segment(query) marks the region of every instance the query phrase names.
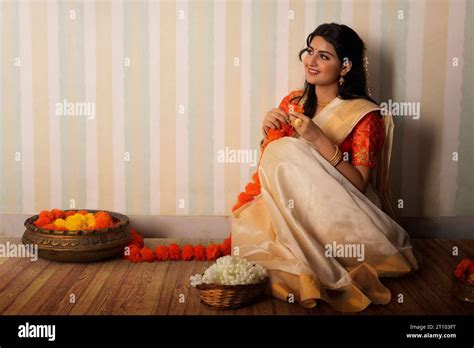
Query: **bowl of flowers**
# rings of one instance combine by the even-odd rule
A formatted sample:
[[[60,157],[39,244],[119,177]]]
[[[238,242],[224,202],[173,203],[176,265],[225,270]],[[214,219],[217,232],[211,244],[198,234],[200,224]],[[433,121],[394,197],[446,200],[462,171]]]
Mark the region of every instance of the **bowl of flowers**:
[[[190,277],[191,286],[196,287],[199,291],[201,301],[210,306],[217,309],[234,309],[243,307],[255,301],[265,288],[268,280],[268,273],[266,269],[260,265],[254,264],[244,259],[234,256],[225,256],[216,260],[214,264],[207,268],[203,274],[197,274]]]
[[[45,259],[60,262],[90,262],[108,258],[122,254],[125,246],[130,242],[130,222],[127,216],[115,212],[91,210],[66,210],[54,209],[50,211],[45,210],[27,219],[24,224],[26,228],[21,241],[25,244],[38,244],[38,257]]]
[[[474,261],[469,259],[463,259],[457,266],[453,273],[453,294],[458,298],[464,301],[474,303]]]

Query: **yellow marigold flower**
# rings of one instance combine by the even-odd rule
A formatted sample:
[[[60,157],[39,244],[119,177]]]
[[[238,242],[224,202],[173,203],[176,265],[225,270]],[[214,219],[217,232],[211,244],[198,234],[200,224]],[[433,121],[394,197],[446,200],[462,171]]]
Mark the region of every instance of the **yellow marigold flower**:
[[[94,214],[90,213],[89,213],[85,215],[84,216],[86,220],[95,220]]]
[[[88,219],[87,222],[87,227],[95,227],[95,218],[91,218],[93,219]]]
[[[61,218],[58,218],[54,220],[53,224],[58,227],[65,227],[66,220],[65,222],[65,220]]]
[[[87,225],[85,216],[77,213],[75,214],[66,218],[65,227],[69,230],[77,230],[85,228]]]

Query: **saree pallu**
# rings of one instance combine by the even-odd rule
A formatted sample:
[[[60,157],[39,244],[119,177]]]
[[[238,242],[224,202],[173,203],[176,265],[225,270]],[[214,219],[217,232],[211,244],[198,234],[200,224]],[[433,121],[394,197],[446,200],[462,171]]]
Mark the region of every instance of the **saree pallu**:
[[[292,298],[303,306],[309,308],[315,307],[319,299],[326,301],[335,309],[342,312],[356,312],[364,309],[370,304],[388,304],[391,299],[391,292],[380,282],[379,277],[395,277],[412,272],[418,268],[418,261],[414,255],[409,236],[403,228],[361,192],[322,156],[310,143],[301,138],[285,137],[269,143],[262,157],[258,171],[261,184],[261,194],[232,213],[232,245],[234,252],[238,246],[238,256],[266,267],[269,272],[269,284],[267,292],[280,299],[287,301]],[[327,251],[348,246],[363,250],[363,257],[345,254],[328,256]]]

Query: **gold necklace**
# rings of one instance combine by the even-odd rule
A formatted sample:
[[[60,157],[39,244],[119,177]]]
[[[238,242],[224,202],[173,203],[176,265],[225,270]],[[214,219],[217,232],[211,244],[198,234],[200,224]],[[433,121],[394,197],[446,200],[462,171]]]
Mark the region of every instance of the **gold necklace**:
[[[321,102],[317,101],[317,105],[325,106],[329,104],[332,100],[331,101],[325,102]]]

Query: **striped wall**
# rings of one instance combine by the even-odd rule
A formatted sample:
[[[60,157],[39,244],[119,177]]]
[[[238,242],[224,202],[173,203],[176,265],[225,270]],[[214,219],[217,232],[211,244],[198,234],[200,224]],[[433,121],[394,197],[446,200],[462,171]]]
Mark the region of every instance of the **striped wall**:
[[[368,47],[371,91],[375,99],[421,103],[421,118],[395,116],[396,128],[392,167],[393,196],[404,201],[401,216],[472,216],[474,212],[474,116],[473,27],[474,3],[468,0],[308,0],[228,1],[195,0],[131,1],[50,1],[0,1],[0,213],[30,213],[53,208],[100,208],[132,214],[173,215],[229,215],[236,198],[255,169],[251,163],[222,163],[217,160],[219,150],[257,150],[261,136],[260,125],[266,111],[276,106],[288,91],[303,87],[304,74],[296,53],[304,46],[306,37],[318,24],[332,21],[349,25],[361,35]],[[94,116],[58,114],[58,104],[65,101],[94,105]]]

